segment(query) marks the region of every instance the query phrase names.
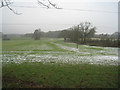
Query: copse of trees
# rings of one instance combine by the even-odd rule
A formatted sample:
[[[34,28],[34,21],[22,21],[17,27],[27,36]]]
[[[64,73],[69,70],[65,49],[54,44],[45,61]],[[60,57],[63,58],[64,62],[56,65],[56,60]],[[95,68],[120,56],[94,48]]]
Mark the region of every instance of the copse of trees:
[[[95,46],[99,46],[110,47],[120,47],[120,32],[116,32],[112,34],[98,34],[100,35],[95,34],[96,32],[96,27],[94,26],[89,22],[84,22],[80,23],[80,24],[67,29],[61,31],[60,36],[65,39],[63,40],[66,41],[77,43],[77,47],[78,49],[78,44],[83,44]]]
[[[70,41],[78,43],[78,41],[79,41],[84,44],[87,42],[85,41],[93,37],[96,31],[95,32],[96,28],[95,26],[94,28],[90,22],[83,22],[78,25],[71,28],[69,28],[60,32],[62,33],[60,34],[62,38],[63,36],[64,40],[65,41],[70,40]]]

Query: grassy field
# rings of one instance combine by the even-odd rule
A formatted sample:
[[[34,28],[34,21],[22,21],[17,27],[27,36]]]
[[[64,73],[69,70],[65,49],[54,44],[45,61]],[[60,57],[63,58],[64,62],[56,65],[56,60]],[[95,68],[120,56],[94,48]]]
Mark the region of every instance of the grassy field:
[[[118,86],[118,48],[98,47],[82,45],[79,45],[79,49],[76,49],[76,44],[72,43],[67,43],[63,42],[63,39],[50,39],[44,38],[42,39],[37,41],[29,39],[25,39],[19,40],[21,39],[7,41],[3,41],[2,45],[3,49],[2,67],[3,77],[3,88],[9,88],[13,87],[18,88],[49,88],[47,87],[56,88],[117,88]]]

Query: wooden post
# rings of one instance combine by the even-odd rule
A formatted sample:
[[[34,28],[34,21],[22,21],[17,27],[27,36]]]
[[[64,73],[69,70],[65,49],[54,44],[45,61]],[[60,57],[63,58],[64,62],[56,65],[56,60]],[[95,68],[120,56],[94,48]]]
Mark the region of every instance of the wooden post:
[[[76,47],[77,49],[78,47],[78,42],[77,40]]]
[[[79,30],[78,32],[79,28],[79,24],[78,26],[77,30],[78,28],[77,33],[77,40],[76,47],[78,50],[78,40],[79,36],[78,38]]]

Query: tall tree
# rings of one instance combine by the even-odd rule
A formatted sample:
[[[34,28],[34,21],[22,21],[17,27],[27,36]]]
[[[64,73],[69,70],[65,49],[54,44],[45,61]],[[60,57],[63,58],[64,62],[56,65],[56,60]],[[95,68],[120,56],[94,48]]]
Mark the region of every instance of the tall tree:
[[[80,35],[79,29],[79,25],[73,27],[73,32],[74,42],[76,42],[76,48],[78,48],[79,35]]]
[[[91,26],[93,25],[89,22],[83,22],[79,24],[79,30],[81,34],[81,37],[83,41],[83,43],[86,43],[86,41],[89,37],[89,40],[92,36],[93,38],[93,34],[94,35],[96,31],[95,32],[96,28],[97,27]]]
[[[40,29],[36,29],[34,32],[33,37],[35,40],[40,40],[40,34],[41,30]]]

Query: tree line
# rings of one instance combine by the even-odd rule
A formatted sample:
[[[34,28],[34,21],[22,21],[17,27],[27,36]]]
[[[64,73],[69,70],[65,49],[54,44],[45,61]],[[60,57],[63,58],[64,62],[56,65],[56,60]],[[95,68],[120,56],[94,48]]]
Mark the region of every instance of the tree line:
[[[35,30],[33,33],[27,33],[23,35],[17,35],[19,34],[14,35],[10,35],[2,34],[2,39],[5,40],[10,40],[11,36],[13,38],[15,36],[20,37],[33,38],[35,40],[40,40],[40,38],[64,38],[64,41],[67,42],[73,42],[77,44],[77,48],[78,48],[78,44],[92,45],[94,46],[115,47],[120,47],[119,44],[120,46],[120,32],[116,32],[112,34],[96,34],[96,29],[98,29],[89,22],[83,22],[77,25],[63,30],[53,31],[45,32],[41,31],[41,29],[40,28]]]
[[[58,31],[50,31],[45,33],[45,32],[40,31],[40,28],[39,31],[41,34],[38,34],[39,36],[39,38],[42,37],[57,38],[64,38],[64,41],[67,42],[73,42],[77,44],[77,48],[78,48],[78,44],[84,44],[97,46],[101,46],[114,47],[119,47],[120,43],[119,44],[120,38],[120,33],[118,32],[113,33],[112,35],[108,34],[100,34],[98,35],[94,33],[96,33],[96,29],[98,29],[89,22],[84,22],[80,23],[80,24],[67,29],[62,30]],[[35,39],[35,37],[34,36],[38,36],[37,35],[36,33],[35,35],[36,29],[33,35],[33,37],[34,38],[35,40],[40,40],[38,39]]]

